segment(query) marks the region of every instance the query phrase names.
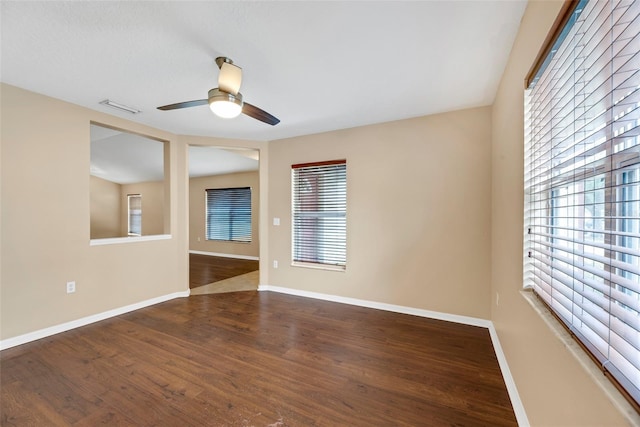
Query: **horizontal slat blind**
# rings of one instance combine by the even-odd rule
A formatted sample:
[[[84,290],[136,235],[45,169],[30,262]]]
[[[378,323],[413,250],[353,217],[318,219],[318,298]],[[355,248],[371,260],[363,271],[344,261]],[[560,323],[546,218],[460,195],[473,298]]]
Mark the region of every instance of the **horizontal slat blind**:
[[[292,165],[292,185],[293,201],[292,205],[293,227],[293,261],[297,262],[329,265],[344,268],[346,264],[346,160],[340,160],[312,164]]]
[[[563,40],[555,45],[543,71],[534,79],[525,96],[525,286],[533,288],[636,401],[640,402],[640,85],[640,1],[581,1],[562,34]]]
[[[238,188],[206,189],[206,234],[207,240],[217,240],[249,243],[252,239],[252,228],[251,187]]]
[[[142,234],[141,226],[142,214],[142,203],[140,194],[127,194],[128,208],[128,236],[141,236]]]

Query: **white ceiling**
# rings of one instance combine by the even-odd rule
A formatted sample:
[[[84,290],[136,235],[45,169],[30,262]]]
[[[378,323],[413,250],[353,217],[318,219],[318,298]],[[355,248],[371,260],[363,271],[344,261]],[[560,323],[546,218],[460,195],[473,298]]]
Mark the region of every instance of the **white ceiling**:
[[[90,174],[97,177],[121,184],[128,184],[141,182],[160,181],[164,179],[164,152],[162,142],[138,135],[91,124],[91,151]],[[204,146],[189,146],[189,174],[191,178],[238,172],[257,171],[259,167],[259,155],[258,150]]]
[[[526,4],[526,0],[474,1],[227,1],[44,1],[1,1],[1,81],[16,86],[180,134],[263,140],[271,140],[491,104]],[[282,119],[275,128],[245,116],[229,120],[214,117],[206,106],[174,111],[159,111],[155,107],[171,103],[205,98],[208,90],[218,85],[214,57],[227,56],[243,69],[242,92],[246,100]],[[98,103],[106,98],[142,110],[140,114],[121,113]]]

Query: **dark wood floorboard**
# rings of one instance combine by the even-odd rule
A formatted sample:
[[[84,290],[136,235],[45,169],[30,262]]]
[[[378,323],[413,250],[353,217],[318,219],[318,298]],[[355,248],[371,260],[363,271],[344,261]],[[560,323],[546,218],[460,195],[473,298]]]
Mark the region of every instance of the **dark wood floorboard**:
[[[517,424],[487,329],[269,292],[237,292],[176,299],[0,352],[0,420],[2,426],[93,426],[98,425],[199,426],[513,426]]]
[[[197,254],[189,254],[190,266],[190,288],[194,288],[258,270],[259,266],[259,262],[254,260],[248,260],[232,258],[219,257]]]

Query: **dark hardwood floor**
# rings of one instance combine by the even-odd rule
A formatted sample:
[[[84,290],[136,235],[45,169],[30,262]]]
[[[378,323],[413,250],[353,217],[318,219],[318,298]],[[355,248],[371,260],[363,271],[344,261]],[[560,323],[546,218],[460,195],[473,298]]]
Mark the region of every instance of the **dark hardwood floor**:
[[[487,329],[352,306],[268,292],[238,292],[177,299],[0,352],[0,418],[2,426],[93,426],[98,425],[217,426],[517,426]]]
[[[254,271],[258,270],[259,265],[258,261],[196,254],[189,254],[190,266],[190,288],[194,288]]]

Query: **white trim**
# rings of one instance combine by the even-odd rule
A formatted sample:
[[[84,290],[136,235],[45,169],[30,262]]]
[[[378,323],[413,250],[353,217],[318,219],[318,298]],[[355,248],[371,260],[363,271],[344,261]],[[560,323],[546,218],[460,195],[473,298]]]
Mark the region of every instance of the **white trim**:
[[[493,324],[489,320],[471,317],[457,315],[409,307],[378,302],[338,296],[295,289],[268,285],[260,285],[257,291],[269,291],[335,302],[388,311],[447,321],[488,328]]]
[[[498,336],[492,321],[485,319],[451,314],[403,306],[358,299],[275,286],[267,285],[260,285],[257,291],[269,291],[310,298],[388,311],[434,319],[487,328],[489,332],[496,355],[512,406],[519,426],[526,427],[530,426],[523,404],[519,396],[515,382],[511,374],[506,358],[499,341]]]
[[[92,239],[90,241],[90,246],[111,245],[113,244],[130,243],[146,241],[167,240],[172,238],[172,234],[161,234],[159,235],[131,236],[110,238]]]
[[[297,267],[315,269],[320,270],[331,271],[342,272],[346,272],[346,265],[333,265],[329,264],[315,263],[296,261],[292,261],[290,265],[293,267]]]
[[[515,382],[515,381],[510,371],[506,357],[502,349],[496,329],[492,322],[488,329],[490,334],[494,349],[512,405],[516,418],[519,427],[529,427],[530,425],[524,406],[519,396]]]
[[[61,324],[46,328],[8,339],[0,340],[0,351],[30,342],[63,332],[103,320],[156,304],[177,298],[189,296],[189,291],[181,291],[153,298],[114,309]]]
[[[195,254],[211,256],[220,257],[240,259],[248,260],[252,260],[259,261],[259,257],[246,255],[229,254],[210,252],[203,251],[189,250],[190,255],[191,254]]]

